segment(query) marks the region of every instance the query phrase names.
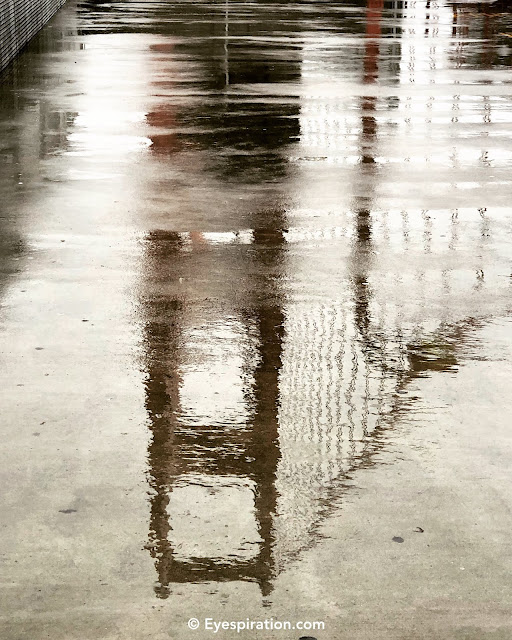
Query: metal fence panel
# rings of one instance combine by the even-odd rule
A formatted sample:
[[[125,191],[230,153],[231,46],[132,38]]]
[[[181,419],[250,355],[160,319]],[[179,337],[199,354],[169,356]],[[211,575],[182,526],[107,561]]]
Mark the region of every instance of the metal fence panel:
[[[0,71],[4,68],[44,25],[51,19],[58,9],[62,7],[66,0],[0,0]]]

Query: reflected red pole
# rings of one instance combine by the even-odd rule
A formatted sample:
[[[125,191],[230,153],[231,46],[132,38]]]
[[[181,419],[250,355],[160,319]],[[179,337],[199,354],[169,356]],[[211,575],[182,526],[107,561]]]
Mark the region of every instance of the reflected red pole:
[[[378,75],[379,41],[381,34],[381,23],[383,7],[383,0],[367,0],[367,17],[365,35],[364,73],[363,82],[367,84],[376,82]]]
[[[379,41],[381,34],[381,23],[383,7],[383,0],[367,0],[367,15],[365,35],[365,44],[363,66],[364,71],[363,80],[363,84],[372,84],[376,82],[378,78],[379,48]],[[363,147],[362,162],[366,164],[375,162],[373,157],[366,152],[365,148],[372,144],[377,131],[377,125],[375,117],[373,115],[376,108],[376,96],[363,96],[361,105],[362,113],[362,125]]]

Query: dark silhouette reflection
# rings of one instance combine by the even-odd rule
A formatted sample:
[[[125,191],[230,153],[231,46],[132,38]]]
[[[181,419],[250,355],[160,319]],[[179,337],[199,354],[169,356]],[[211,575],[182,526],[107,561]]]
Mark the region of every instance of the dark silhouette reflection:
[[[377,82],[379,69],[379,42],[381,34],[381,18],[384,4],[383,0],[368,0],[366,23],[364,59],[363,63],[364,67],[363,82],[366,86]],[[377,130],[377,122],[375,116],[377,97],[373,95],[363,96],[361,105],[362,117],[362,164],[371,164],[375,162],[373,154]]]
[[[176,372],[164,380],[166,386],[174,384],[173,391],[152,395],[155,382],[147,385],[148,411],[154,428],[166,435],[152,437],[150,460],[153,491],[151,551],[154,556],[159,577],[157,594],[165,598],[172,582],[215,580],[257,580],[263,595],[270,593],[273,569],[273,521],[276,508],[275,476],[278,459],[278,384],[284,324],[281,297],[275,285],[285,245],[283,211],[263,211],[253,217],[250,245],[212,245],[207,234],[189,232],[183,235],[156,233],[148,235],[148,271],[169,288],[172,273],[179,273],[178,279],[208,282],[203,292],[210,300],[225,299],[233,317],[226,322],[238,333],[232,346],[234,358],[248,339],[251,344],[249,361],[240,369],[242,403],[232,416],[222,417],[227,407],[216,408],[216,397],[208,410],[177,408],[191,378],[199,385],[215,384],[213,364],[190,361],[192,318],[200,306],[185,295],[178,318],[171,308],[166,321],[180,325],[181,343],[170,342],[165,328],[153,337],[154,323],[150,320],[146,334],[149,380],[153,380],[152,370],[162,368],[169,357],[175,363],[182,362],[189,375]],[[227,24],[231,15],[218,13],[219,6],[200,5],[199,14],[213,19],[195,20],[194,35],[208,38],[198,43],[169,42],[151,45],[151,51],[163,67],[182,60],[184,51],[198,62],[192,76],[174,69],[171,77],[160,76],[152,83],[158,94],[170,96],[147,115],[153,154],[161,161],[177,162],[176,153],[195,151],[202,171],[225,184],[234,181],[250,184],[283,180],[289,168],[282,148],[298,139],[299,132],[297,100],[288,105],[260,98],[244,98],[232,86],[298,81],[301,73],[297,52],[284,49],[283,55],[269,59],[256,42],[241,40],[239,36],[270,31],[269,13],[254,6],[252,22]],[[243,498],[242,511],[249,509],[253,522],[237,548],[231,528],[212,534],[211,552],[206,551],[203,532],[198,537],[204,549],[184,554],[172,542],[172,497],[194,482],[199,494],[204,490],[213,491],[221,504],[223,491],[232,501],[237,491]],[[191,27],[186,17],[191,6],[176,5],[176,21],[168,24],[169,34],[181,36]],[[172,97],[172,93],[192,86],[206,96],[183,109]],[[211,326],[194,325],[206,347],[211,343],[211,334],[226,329],[223,320]],[[153,458],[165,461],[170,456],[172,472],[159,473]],[[230,359],[229,349],[213,340],[212,353],[218,348],[226,360]],[[159,310],[153,301],[145,305],[150,317]],[[226,281],[210,278],[219,269],[226,273]],[[237,274],[238,293],[233,297],[233,273]],[[157,412],[148,410],[155,402],[163,404]],[[199,399],[200,389],[192,393],[191,403]],[[165,352],[174,343],[177,353]],[[228,384],[238,388],[237,379]],[[160,415],[155,424],[151,415]],[[233,37],[233,47],[225,38]]]
[[[367,281],[371,256],[371,186],[356,211],[356,238],[353,260],[355,313],[339,323],[338,310],[328,310],[326,319],[307,312],[287,317],[280,281],[286,249],[286,216],[282,210],[265,210],[254,216],[250,241],[219,243],[207,233],[150,232],[146,240],[145,333],[146,405],[152,436],[148,452],[151,504],[149,548],[157,570],[156,596],[166,599],[173,583],[248,580],[258,582],[263,597],[271,594],[273,577],[314,540],[316,528],[340,494],[342,478],[364,460],[371,432],[379,425],[370,425],[370,368],[384,356],[372,353],[370,298]],[[192,143],[227,151],[226,162],[233,162],[239,148],[279,149],[292,141],[297,127],[275,104],[243,106],[251,114],[248,127],[230,102],[215,101],[214,107],[205,107],[203,133],[190,133]],[[153,136],[153,153],[173,153],[186,147],[187,138],[175,124],[198,118],[198,112],[182,114],[170,103],[147,115],[152,126],[176,130]],[[365,182],[373,180],[376,130],[376,98],[370,95],[362,98],[362,167]],[[363,78],[367,85],[376,81],[378,70],[378,38],[382,3],[370,0]],[[252,82],[281,80],[260,65],[246,77]],[[250,160],[262,171],[275,175],[276,164],[265,165],[261,151]],[[322,426],[322,398],[327,392],[331,414]],[[236,178],[251,183],[250,162]],[[157,54],[174,55],[173,45],[155,50]],[[239,367],[229,372],[229,363],[239,358]],[[231,179],[224,171],[214,171],[221,180]],[[361,414],[359,398],[362,378],[364,389]],[[302,446],[312,458],[297,456]],[[318,453],[327,447],[331,453],[325,458]],[[355,341],[350,324],[361,334]],[[381,365],[381,380],[390,375]],[[233,273],[238,278],[233,292]],[[322,355],[328,344],[329,358]]]
[[[169,581],[168,577],[172,569],[172,547],[168,537],[170,529],[167,509],[169,502],[168,490],[176,474],[173,456],[173,444],[179,412],[179,396],[180,378],[178,361],[181,325],[180,321],[183,305],[179,299],[160,296],[152,301],[152,316],[146,327],[146,344],[148,369],[146,383],[146,405],[152,437],[148,452],[148,460],[151,470],[149,482],[152,491],[150,521],[150,538],[148,546],[154,559],[159,578],[156,590],[157,595],[163,597]],[[170,256],[177,256],[182,243],[178,234],[169,233],[162,237],[157,237],[149,246],[150,260],[156,264],[165,265]]]
[[[283,230],[279,229],[254,229],[251,246],[256,250],[256,263],[246,259],[246,266],[256,279],[246,293],[243,308],[233,308],[227,319],[240,334],[234,336],[227,333],[217,342],[209,333],[223,330],[224,316],[215,322],[198,300],[177,297],[171,292],[183,278],[201,278],[201,270],[214,267],[208,256],[208,239],[202,234],[177,234],[173,232],[152,232],[146,240],[149,297],[144,301],[145,326],[146,405],[152,437],[148,452],[150,470],[151,504],[149,549],[155,560],[158,580],[155,590],[158,597],[168,597],[171,583],[204,581],[253,580],[259,584],[263,595],[270,594],[273,574],[273,524],[276,508],[275,474],[279,458],[278,437],[279,376],[284,326],[283,312],[278,305],[268,304],[273,295],[265,290],[272,287],[284,245]],[[184,540],[177,540],[172,522],[181,516],[193,522],[206,515],[194,511],[198,504],[188,504],[186,515],[180,512],[179,495],[192,486],[196,488],[198,501],[211,494],[228,520],[213,527],[212,539],[207,540],[208,533],[193,526],[192,535],[197,535],[199,548],[188,555],[181,550]],[[194,407],[208,386],[216,387],[217,368],[233,357],[242,360],[237,373],[243,381],[237,410],[211,396],[218,406]],[[229,523],[238,518],[237,508],[251,519],[238,543]],[[196,385],[186,407],[182,397],[191,379]],[[240,382],[227,371],[227,383],[234,386]],[[196,258],[204,251],[204,265],[197,265]],[[212,363],[207,362],[210,352],[219,351]],[[264,297],[264,304],[253,297],[255,292]],[[179,514],[173,513],[172,497],[179,496],[174,505]],[[214,553],[206,554],[204,545],[214,548]],[[243,502],[232,505],[237,493]],[[269,274],[261,278],[262,267]]]
[[[294,104],[286,105],[262,104],[248,102],[240,103],[236,95],[230,98],[183,111],[173,105],[163,105],[148,114],[146,121],[157,130],[149,135],[153,143],[152,150],[161,156],[170,156],[181,151],[207,151],[203,160],[205,170],[226,181],[234,181],[252,184],[282,180],[287,174],[287,161],[282,151],[286,145],[295,142],[299,136],[298,106]]]
[[[318,528],[347,491],[346,480],[355,470],[376,464],[375,453],[385,446],[385,433],[415,401],[406,394],[408,384],[417,377],[458,369],[460,352],[478,323],[470,319],[440,326],[436,332],[406,320],[401,308],[395,321],[376,317],[372,283],[376,246],[382,240],[375,228],[375,200],[382,169],[378,161],[379,130],[377,113],[382,105],[394,106],[377,96],[384,3],[380,0],[367,0],[361,78],[365,90],[356,105],[359,119],[357,180],[350,268],[349,301],[289,298],[284,285],[290,274],[291,255],[307,262],[301,250],[289,251],[293,229],[288,232],[287,213],[279,208],[249,213],[250,229],[223,232],[153,231],[146,235],[146,260],[142,300],[145,334],[146,407],[151,435],[148,456],[151,493],[149,549],[156,565],[158,598],[168,598],[174,583],[234,581],[257,582],[263,596],[271,595],[274,577],[318,539]],[[208,41],[208,55],[195,51],[192,85],[200,90],[202,98],[185,108],[170,97],[188,84],[178,73],[160,76],[152,85],[168,95],[146,117],[152,129],[152,160],[174,167],[188,150],[194,151],[193,176],[199,184],[206,172],[220,190],[233,180],[243,185],[278,179],[285,185],[291,171],[281,151],[299,136],[298,107],[290,100],[289,107],[235,93],[234,85],[282,84],[301,75],[299,65],[284,67],[285,56],[272,65],[253,44],[226,49],[223,38]],[[178,41],[152,45],[151,51],[164,64],[179,63],[184,43]],[[433,225],[428,214],[418,215],[423,233],[423,253],[432,252]],[[219,20],[196,27],[208,33],[222,33],[224,15],[215,14]],[[177,21],[167,28],[174,34],[192,28]]]
[[[493,2],[479,3],[463,2],[451,3],[452,9],[452,38],[459,38],[459,45],[456,52],[459,67],[464,66],[488,69],[499,67],[509,68],[512,63],[512,53],[509,43],[509,34],[512,21],[512,6],[508,0],[497,0]],[[478,39],[481,45],[477,47],[472,46],[472,39]]]
[[[288,171],[286,157],[283,152],[288,144],[296,142],[299,136],[299,105],[296,100],[279,102],[258,98],[241,98],[239,90],[228,90],[221,99],[199,101],[185,109],[169,100],[161,104],[147,115],[147,121],[155,130],[149,135],[153,143],[152,150],[161,157],[172,156],[178,152],[189,151],[207,152],[203,158],[204,169],[225,181],[234,181],[252,184],[282,180]],[[229,63],[230,82],[239,85],[257,83],[270,83],[274,85],[285,81],[296,82],[300,76],[299,60],[287,59],[285,73],[280,65],[266,64],[259,60],[260,52],[254,51],[255,61],[251,61],[252,52],[249,47],[245,53],[243,71],[234,71],[231,67],[236,65]],[[197,77],[197,83],[203,91],[216,91],[218,82],[225,83],[224,68],[218,54],[203,61],[204,68]],[[171,45],[155,45],[154,50],[165,54],[171,60],[173,55],[179,55],[178,48]],[[179,76],[164,86],[159,82],[158,91],[181,88]]]
[[[375,165],[375,149],[377,141],[377,122],[376,117],[377,97],[372,94],[361,97],[361,133],[360,137],[362,172],[362,178],[365,182],[367,194],[360,198],[361,202],[355,211],[356,230],[352,256],[352,264],[355,305],[355,320],[366,348],[370,350],[371,344],[369,336],[369,298],[370,294],[368,278],[372,260],[371,208],[373,203],[374,182],[377,172]],[[379,47],[383,6],[383,0],[368,0],[366,18],[365,42],[363,64],[363,84],[370,87],[377,82],[379,71]]]
[[[280,402],[279,381],[282,359],[285,320],[283,310],[279,304],[255,307],[256,328],[260,337],[259,352],[259,360],[254,373],[253,393],[254,397],[254,411],[252,422],[251,444],[249,454],[252,461],[252,473],[256,483],[255,510],[262,542],[258,561],[265,571],[260,580],[260,588],[263,596],[269,595],[272,589],[271,581],[275,573],[273,553],[274,539],[274,520],[276,516],[277,506],[276,474],[280,453],[278,441],[279,435],[279,406]],[[256,229],[254,233],[254,242],[263,255],[263,262],[268,267],[275,268],[280,262],[285,240],[282,228],[272,229]],[[264,283],[260,283],[257,290],[265,290]],[[279,296],[280,292],[273,291],[268,293]]]

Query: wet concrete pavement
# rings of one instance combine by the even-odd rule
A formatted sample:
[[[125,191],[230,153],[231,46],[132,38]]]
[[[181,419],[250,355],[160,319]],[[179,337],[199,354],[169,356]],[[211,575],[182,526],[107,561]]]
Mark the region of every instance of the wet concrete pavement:
[[[210,637],[202,619],[325,621],[325,630],[307,632],[319,638],[510,638],[510,498],[512,335],[510,328],[512,111],[510,15],[491,5],[370,1],[357,3],[124,2],[71,2],[0,78],[0,335],[2,359],[1,637],[97,640]],[[304,631],[257,631],[216,633],[222,637],[298,638]],[[196,632],[186,626],[191,616],[202,621]]]

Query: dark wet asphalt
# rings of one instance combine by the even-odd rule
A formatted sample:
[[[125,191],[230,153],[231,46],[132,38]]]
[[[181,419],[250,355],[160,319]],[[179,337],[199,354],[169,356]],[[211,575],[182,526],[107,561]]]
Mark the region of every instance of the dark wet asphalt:
[[[511,276],[512,56],[511,15],[496,4],[451,4],[443,2],[125,2],[71,2],[2,76],[0,92],[0,337],[2,350],[3,452],[5,567],[6,638],[168,638],[164,623],[147,622],[152,610],[175,616],[176,637],[187,636],[186,619],[211,599],[231,620],[242,599],[253,607],[298,602],[322,553],[324,532],[351,496],[351,482],[386,460],[393,476],[400,420],[420,420],[425,403],[415,392],[430,380],[455,386],[464,364],[498,357],[486,327],[509,317]],[[329,637],[344,637],[345,614],[330,610]],[[336,610],[343,588],[335,581],[324,585]],[[386,637],[406,638],[398,621]],[[284,589],[292,566],[299,577]],[[367,638],[355,626],[346,637]],[[494,406],[489,388],[480,402]],[[498,383],[506,396],[509,377]]]

